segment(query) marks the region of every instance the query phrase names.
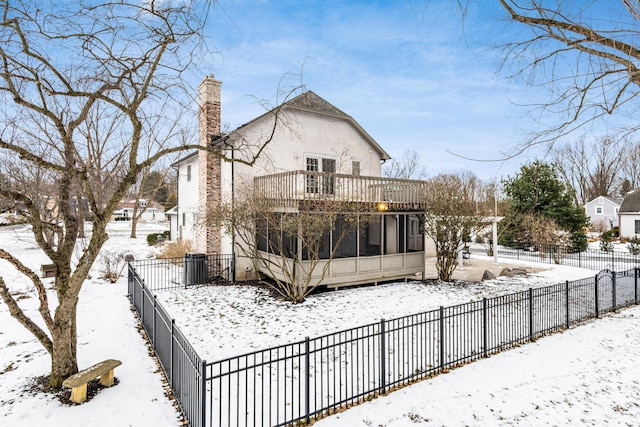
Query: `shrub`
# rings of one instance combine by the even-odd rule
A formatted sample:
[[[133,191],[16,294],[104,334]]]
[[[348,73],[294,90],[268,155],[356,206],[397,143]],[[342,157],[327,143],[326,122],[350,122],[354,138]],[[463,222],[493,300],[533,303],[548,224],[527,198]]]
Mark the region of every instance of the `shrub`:
[[[634,236],[634,237],[630,239],[627,248],[631,254],[635,256],[636,255],[640,254],[640,239],[636,236]]]
[[[570,237],[571,244],[572,248],[579,252],[582,252],[586,250],[588,246],[588,242],[587,237],[585,234],[577,233],[573,233]]]
[[[125,265],[125,258],[124,253],[113,251],[104,250],[100,252],[100,259],[103,265],[102,276],[100,277],[107,280],[111,283],[115,283],[120,277]]]
[[[603,233],[602,234],[602,238],[605,238],[605,236],[609,238],[609,242],[613,237],[618,237],[619,235],[619,228],[617,227],[613,227],[613,228]]]
[[[156,233],[152,233],[148,235],[147,236],[147,242],[149,246],[153,246],[157,244],[165,241],[168,240],[169,236],[169,231],[163,231],[165,232]]]
[[[157,257],[164,258],[170,258],[183,257],[188,252],[192,252],[193,248],[192,244],[190,240],[181,240],[173,242],[169,242],[162,248],[162,252]]]
[[[611,241],[611,237],[608,233],[603,233],[600,243],[600,249],[605,252],[612,252],[613,250],[613,245]]]
[[[152,233],[148,235],[147,235],[146,239],[149,246],[153,246],[157,244],[158,242],[158,233]]]

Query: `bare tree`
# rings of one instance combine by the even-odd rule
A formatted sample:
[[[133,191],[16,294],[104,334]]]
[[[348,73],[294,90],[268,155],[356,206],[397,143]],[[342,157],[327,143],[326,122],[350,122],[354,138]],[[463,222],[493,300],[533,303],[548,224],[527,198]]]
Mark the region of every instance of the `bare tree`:
[[[629,142],[625,140],[618,140],[611,136],[597,138],[588,143],[584,136],[574,143],[554,148],[552,156],[558,172],[562,177],[566,184],[574,190],[576,206],[582,206],[599,196],[614,196],[622,179],[623,164],[627,163]]]
[[[175,118],[172,122],[166,123],[164,117],[171,113],[166,104],[160,107],[160,111],[155,117],[157,124],[149,126],[148,133],[143,136],[149,142],[144,145],[147,153],[141,153],[143,157],[150,157],[158,147],[168,148],[171,144],[176,145],[186,145],[196,138],[197,124],[184,125],[190,122],[186,117]],[[132,187],[134,204],[131,219],[131,238],[136,238],[137,224],[149,205],[141,206],[140,202],[143,198],[151,201],[163,187],[164,183],[171,172],[171,168],[165,164],[161,165],[158,164],[144,168],[140,173],[136,182]],[[149,185],[150,179],[155,176],[159,182]]]
[[[414,150],[405,150],[399,159],[391,159],[391,161],[383,166],[382,171],[383,176],[391,178],[414,179],[425,179],[427,176],[426,168],[422,165],[419,153]]]
[[[505,45],[504,69],[517,68],[516,75],[535,87],[543,87],[550,91],[550,98],[540,105],[540,116],[537,121],[551,123],[532,136],[517,152],[537,143],[554,143],[558,137],[569,134],[593,121],[617,112],[631,114],[632,120],[626,120],[620,131],[627,133],[634,132],[638,126],[633,114],[637,110],[635,99],[639,93],[640,73],[639,65],[640,49],[637,43],[640,30],[638,26],[638,2],[627,0],[603,4],[599,2],[572,2],[532,0],[499,0],[500,4],[513,20],[529,28],[522,38]],[[606,8],[606,15],[598,8]],[[470,2],[461,2],[464,6]]]
[[[234,203],[224,203],[208,211],[208,221],[229,235],[234,234],[241,253],[253,262],[255,270],[267,276],[263,282],[283,298],[294,303],[300,303],[324,281],[331,262],[338,253],[344,249],[341,243],[349,241],[355,247],[359,228],[366,227],[372,215],[361,204],[343,201],[325,200],[312,200],[300,202],[296,210],[289,209],[285,211],[272,199],[248,191],[239,195]]]
[[[450,281],[457,266],[458,255],[463,246],[468,240],[470,235],[486,226],[488,216],[492,215],[492,209],[487,212],[480,212],[476,197],[481,184],[473,174],[466,172],[456,174],[440,174],[430,180],[424,197],[427,205],[427,210],[424,218],[424,233],[434,241],[436,246],[436,267],[439,279],[445,281]]]
[[[5,125],[0,136],[0,173],[9,175],[18,170],[34,174],[10,187],[0,187],[0,196],[16,202],[28,216],[37,244],[57,267],[55,286],[57,305],[52,313],[47,291],[39,276],[5,248],[0,248],[0,256],[32,281],[38,293],[41,322],[32,320],[13,296],[4,280],[0,276],[0,294],[12,316],[34,335],[51,356],[50,384],[58,388],[64,379],[78,371],[76,309],[81,288],[102,246],[107,239],[106,226],[118,203],[136,180],[140,172],[167,154],[199,146],[171,143],[170,126],[192,102],[191,91],[182,76],[192,62],[192,54],[200,50],[203,24],[208,12],[208,2],[86,2],[79,0],[67,2],[4,1],[0,6],[2,23],[0,29],[0,97],[5,107],[1,113]],[[80,253],[75,251],[80,228],[78,210],[72,208],[72,201],[85,197],[92,223],[91,235]],[[165,146],[145,137],[159,120],[164,118]],[[171,105],[174,111],[157,108],[161,104]]]
[[[620,172],[622,176],[622,180],[619,189],[620,196],[624,197],[626,193],[636,188],[640,187],[640,143],[635,143],[627,147],[623,162],[622,163]]]
[[[533,242],[538,246],[539,252],[539,256],[544,259],[547,255],[551,257],[558,265],[566,253],[566,247],[571,246],[571,238],[569,233],[561,229],[559,225],[552,219],[537,215],[529,214],[525,214],[522,218],[522,228],[524,236],[524,241]]]

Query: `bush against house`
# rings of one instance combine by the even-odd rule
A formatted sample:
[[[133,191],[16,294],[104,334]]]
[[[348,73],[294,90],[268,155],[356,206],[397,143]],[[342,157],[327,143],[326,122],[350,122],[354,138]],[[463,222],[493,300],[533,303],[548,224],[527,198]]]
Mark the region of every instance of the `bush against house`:
[[[209,223],[215,227],[221,227],[226,234],[235,236],[237,248],[241,251],[240,255],[248,258],[252,261],[255,271],[264,273],[260,278],[262,282],[269,286],[283,298],[294,303],[300,302],[323,282],[332,260],[336,257],[357,256],[355,251],[357,239],[366,232],[369,224],[377,221],[368,204],[330,200],[311,200],[301,201],[296,208],[285,211],[276,207],[274,200],[248,193],[235,201],[210,210],[208,214]]]

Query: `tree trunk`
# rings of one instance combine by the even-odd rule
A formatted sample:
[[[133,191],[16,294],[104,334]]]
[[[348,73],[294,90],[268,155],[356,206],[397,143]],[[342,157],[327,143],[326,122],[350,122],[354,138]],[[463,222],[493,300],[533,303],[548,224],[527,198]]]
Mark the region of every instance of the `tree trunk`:
[[[138,219],[138,199],[136,199],[136,201],[135,205],[133,209],[131,220],[131,231],[130,238],[135,238],[137,237],[136,232]]]
[[[69,301],[63,301],[56,311],[54,322],[54,327],[52,331],[53,351],[51,358],[51,365],[50,386],[57,388],[61,387],[63,380],[78,372],[77,356],[76,311],[76,303]]]

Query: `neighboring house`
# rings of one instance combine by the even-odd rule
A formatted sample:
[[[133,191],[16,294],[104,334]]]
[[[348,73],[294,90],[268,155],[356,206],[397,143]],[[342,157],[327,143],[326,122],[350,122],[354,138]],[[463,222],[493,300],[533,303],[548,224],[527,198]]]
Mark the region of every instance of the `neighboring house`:
[[[144,208],[144,211],[139,220],[153,222],[151,221],[161,222],[166,221],[164,207],[155,201],[148,201],[144,199],[140,199],[138,202],[138,215]],[[112,220],[119,221],[130,221],[136,204],[136,200],[122,200],[118,205],[112,216]]]
[[[621,200],[607,196],[600,196],[586,203],[585,208],[586,214],[590,221],[591,229],[600,232],[606,231],[618,226],[618,212],[623,200]]]
[[[177,205],[171,209],[170,215],[170,240],[190,240],[195,246],[196,240],[196,227],[199,223],[204,226],[204,221],[199,221],[198,211],[206,212],[206,206],[199,203],[199,173],[198,166],[200,154],[197,152],[193,152],[172,165],[177,171]],[[209,252],[204,244],[198,249],[204,252]]]
[[[165,216],[169,223],[170,230],[169,231],[170,240],[178,240],[178,208],[179,207],[175,206],[165,212]]]
[[[179,160],[173,165],[178,171],[178,201],[171,238],[191,240],[198,251],[209,253],[232,253],[236,255],[236,280],[255,278],[252,261],[238,255],[235,238],[205,224],[207,208],[231,201],[244,191],[256,191],[274,201],[281,211],[293,215],[308,200],[338,200],[375,206],[384,202],[384,207],[366,227],[357,232],[358,237],[344,240],[337,259],[332,260],[323,283],[327,285],[366,283],[402,278],[425,270],[425,240],[420,229],[420,217],[424,211],[420,196],[424,181],[400,180],[381,177],[381,164],[390,159],[386,151],[351,117],[311,91],[307,91],[226,134],[220,134],[220,82],[208,75],[199,87],[199,145],[214,146],[225,158],[248,161],[258,154],[256,162],[252,166],[236,161],[226,161],[213,153],[198,151]],[[267,256],[279,256],[257,242],[255,246]],[[261,152],[261,144],[270,136],[270,141]],[[257,229],[259,235],[268,231]]]
[[[640,235],[640,188],[638,188],[626,194],[624,199],[618,211],[619,217],[620,236],[629,238]]]

